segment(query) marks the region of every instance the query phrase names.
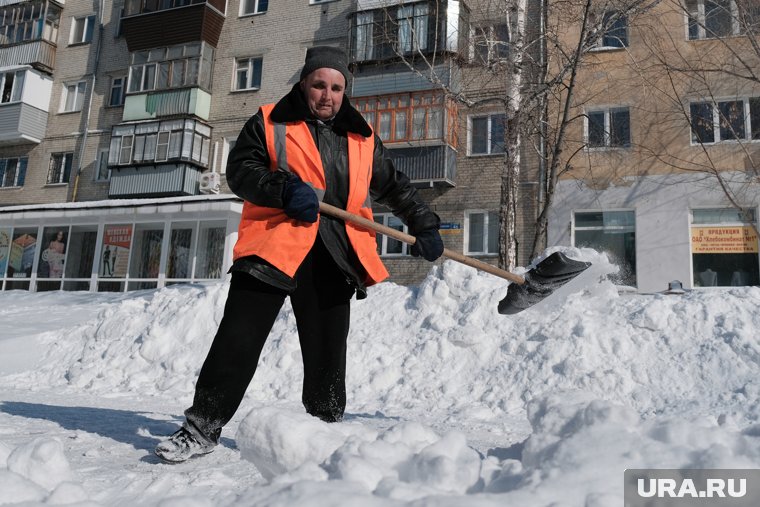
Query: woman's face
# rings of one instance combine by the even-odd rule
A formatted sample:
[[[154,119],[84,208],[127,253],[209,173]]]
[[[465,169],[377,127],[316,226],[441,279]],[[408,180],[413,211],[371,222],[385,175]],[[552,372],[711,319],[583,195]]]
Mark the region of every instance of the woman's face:
[[[62,241],[64,237],[64,233],[61,231],[59,231],[56,236],[56,240],[58,241]]]
[[[319,68],[308,75],[301,82],[301,88],[308,106],[312,114],[320,120],[328,120],[334,117],[340,109],[345,91],[346,82],[342,73],[337,70],[330,68]]]

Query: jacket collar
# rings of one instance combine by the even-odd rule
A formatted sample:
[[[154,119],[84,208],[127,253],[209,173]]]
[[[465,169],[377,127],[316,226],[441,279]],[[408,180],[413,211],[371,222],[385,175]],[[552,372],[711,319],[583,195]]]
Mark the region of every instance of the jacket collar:
[[[296,83],[288,94],[275,105],[270,116],[271,120],[278,123],[283,123],[301,121],[317,121],[310,112],[302,94],[299,83]],[[345,94],[340,108],[332,123],[333,127],[340,132],[361,134],[364,138],[372,136],[372,131],[362,116],[350,103],[348,98]]]

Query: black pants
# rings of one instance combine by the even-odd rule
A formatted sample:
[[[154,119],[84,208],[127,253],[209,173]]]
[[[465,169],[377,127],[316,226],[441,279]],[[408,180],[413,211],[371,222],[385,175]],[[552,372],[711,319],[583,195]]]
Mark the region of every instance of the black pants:
[[[188,423],[209,441],[218,442],[221,429],[234,415],[255,372],[262,349],[287,295],[284,291],[265,283],[244,272],[233,272],[223,317],[197,381],[193,404],[185,413]],[[302,401],[308,413],[327,421],[341,421],[345,407],[346,342],[349,326],[350,300],[354,292],[318,237],[316,243],[296,274],[297,288],[290,296],[297,326],[304,367]]]

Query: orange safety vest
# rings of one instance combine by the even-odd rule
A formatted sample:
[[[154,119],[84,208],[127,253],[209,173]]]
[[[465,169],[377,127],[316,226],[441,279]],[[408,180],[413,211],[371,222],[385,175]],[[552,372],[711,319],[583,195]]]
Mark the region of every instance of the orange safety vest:
[[[315,242],[319,226],[319,219],[315,224],[295,220],[287,216],[282,209],[265,207],[244,201],[238,236],[233,252],[234,260],[247,256],[255,255],[265,260],[292,278]],[[320,200],[324,197],[326,184],[321,158],[306,122],[274,123],[270,117],[274,104],[261,106],[264,121],[267,149],[271,162],[270,170],[291,171],[313,187]],[[369,196],[369,188],[373,165],[374,137],[365,138],[359,134],[348,132],[348,162],[349,192],[346,210],[372,220],[373,216]],[[368,276],[364,281],[367,286],[380,282],[389,276],[378,254],[374,231],[346,222],[347,237]]]

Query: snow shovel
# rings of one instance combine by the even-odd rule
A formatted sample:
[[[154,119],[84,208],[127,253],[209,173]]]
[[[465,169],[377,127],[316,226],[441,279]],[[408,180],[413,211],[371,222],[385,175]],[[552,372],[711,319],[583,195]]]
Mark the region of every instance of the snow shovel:
[[[571,259],[560,252],[553,253],[541,261],[522,276],[498,268],[492,265],[445,248],[442,256],[510,281],[506,297],[499,302],[497,311],[501,314],[515,314],[541,303],[551,296],[555,302],[570,294],[579,290],[588,282],[587,277],[577,277],[590,267],[591,263]],[[415,237],[320,201],[319,207],[321,212],[364,227],[410,245],[416,242]]]

